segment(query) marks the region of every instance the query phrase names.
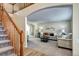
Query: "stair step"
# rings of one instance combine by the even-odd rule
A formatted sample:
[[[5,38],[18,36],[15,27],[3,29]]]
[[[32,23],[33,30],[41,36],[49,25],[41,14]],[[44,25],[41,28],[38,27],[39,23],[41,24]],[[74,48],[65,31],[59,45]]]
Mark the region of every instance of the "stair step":
[[[0,26],[0,27],[4,27],[2,26]]]
[[[4,30],[4,27],[0,27],[0,30]]]
[[[1,35],[0,33],[0,37],[5,37],[9,35],[3,34]]]
[[[6,30],[0,30],[0,32],[4,31]]]
[[[3,23],[1,22],[0,22],[1,25]]]
[[[5,52],[13,49],[13,47],[11,46],[7,46],[9,47],[0,48],[0,53],[4,53]]]
[[[9,36],[4,32],[7,30],[5,30],[3,25],[1,21],[0,22],[0,56],[18,56],[14,53],[13,48],[11,45],[10,40],[9,41],[7,37]]]
[[[2,40],[1,39],[0,44],[5,43],[7,43],[11,41],[9,40]]]

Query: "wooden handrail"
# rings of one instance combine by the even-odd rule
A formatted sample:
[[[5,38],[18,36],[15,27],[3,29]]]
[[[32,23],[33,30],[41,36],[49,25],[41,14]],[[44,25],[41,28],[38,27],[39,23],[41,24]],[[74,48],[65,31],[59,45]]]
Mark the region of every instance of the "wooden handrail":
[[[16,29],[18,33],[21,33],[22,30],[19,30],[17,26],[16,26],[14,22],[9,15],[5,9],[4,7],[3,11],[4,10],[8,17],[11,22]]]
[[[5,12],[7,15],[9,19],[13,25],[16,29],[19,34],[22,30],[19,30],[19,29],[11,18],[8,13],[3,6],[3,4],[0,5],[2,7],[2,11],[6,11]]]
[[[19,43],[16,43],[19,44],[19,48],[18,48],[19,50],[18,50],[19,51],[19,55],[22,56],[24,55],[24,51],[23,51],[24,49],[23,49],[24,47],[23,47],[23,42],[24,40],[23,39],[24,39],[24,34],[23,31],[18,28],[16,25],[5,9],[5,8],[4,9],[2,4],[2,11],[1,12],[5,13],[3,14],[3,17],[2,17],[2,15],[1,15],[2,18],[4,17],[5,18],[5,17],[8,17],[8,19],[3,21],[3,23],[5,23],[5,21],[9,21],[9,23],[11,23],[15,30],[16,29],[17,32],[18,33],[19,37],[18,39],[19,41],[18,41]],[[15,44],[15,42],[17,39],[14,39],[14,44]],[[5,15],[7,15],[5,16]],[[11,37],[12,38],[12,36]],[[15,49],[16,50],[16,48]],[[3,20],[3,19],[2,19]],[[8,30],[9,31],[9,30]],[[12,39],[13,40],[13,39]],[[20,49],[19,48],[20,48]],[[20,51],[19,51],[20,50]],[[18,54],[18,53],[17,54]]]

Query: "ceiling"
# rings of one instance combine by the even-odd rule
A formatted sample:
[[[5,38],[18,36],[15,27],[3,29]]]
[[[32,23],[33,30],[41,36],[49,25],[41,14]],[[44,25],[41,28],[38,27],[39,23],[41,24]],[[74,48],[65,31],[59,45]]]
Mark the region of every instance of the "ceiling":
[[[34,3],[14,3],[14,8],[14,12],[16,12],[25,8],[32,5]],[[3,4],[5,9],[6,9],[8,13],[12,13],[13,7],[12,5],[13,3],[5,3]]]
[[[34,12],[27,17],[28,21],[33,22],[41,23],[44,22],[49,22],[62,21],[71,20],[72,12],[72,6],[61,6],[59,7],[52,7],[39,10],[35,12]]]

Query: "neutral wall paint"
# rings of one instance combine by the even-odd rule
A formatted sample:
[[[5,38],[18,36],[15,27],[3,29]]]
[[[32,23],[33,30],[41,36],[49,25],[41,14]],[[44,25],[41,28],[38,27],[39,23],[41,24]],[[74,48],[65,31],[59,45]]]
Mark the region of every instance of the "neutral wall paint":
[[[79,4],[73,4],[73,55],[75,56],[79,56]]]
[[[36,37],[38,32],[39,27],[37,23],[32,23],[30,24],[34,27],[31,27],[33,32],[33,35],[32,36]]]
[[[38,25],[42,27],[43,27],[43,31],[45,31],[45,29],[50,27],[51,29],[51,27],[55,28],[55,31],[59,31],[57,30],[62,29],[64,28],[67,33],[72,33],[72,29],[71,22],[72,20],[68,21],[61,21],[57,22],[45,23]],[[49,28],[48,32],[53,32],[53,28],[51,31]]]
[[[26,31],[25,30],[25,18],[21,17],[23,16],[17,15],[13,15],[12,19],[13,17],[13,20],[20,30]]]

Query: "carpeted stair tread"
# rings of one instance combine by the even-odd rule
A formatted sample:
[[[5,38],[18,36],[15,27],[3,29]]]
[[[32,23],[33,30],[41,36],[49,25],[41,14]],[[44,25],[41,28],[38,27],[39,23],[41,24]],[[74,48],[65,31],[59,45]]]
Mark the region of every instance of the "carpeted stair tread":
[[[14,50],[12,46],[11,47],[11,42],[12,41],[8,40],[9,39],[5,29],[1,21],[0,23],[0,56],[17,56],[14,52]]]
[[[2,26],[0,26],[0,27],[4,27]]]
[[[0,32],[2,31],[6,31],[4,30],[0,30]]]
[[[0,48],[0,53],[4,53],[5,52],[13,49],[13,47],[11,46],[6,46],[8,47]]]
[[[5,37],[9,35],[4,34],[0,34],[0,37]]]
[[[5,43],[7,43],[11,41],[9,40],[2,40],[1,39],[0,44]]]

